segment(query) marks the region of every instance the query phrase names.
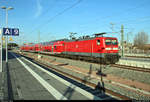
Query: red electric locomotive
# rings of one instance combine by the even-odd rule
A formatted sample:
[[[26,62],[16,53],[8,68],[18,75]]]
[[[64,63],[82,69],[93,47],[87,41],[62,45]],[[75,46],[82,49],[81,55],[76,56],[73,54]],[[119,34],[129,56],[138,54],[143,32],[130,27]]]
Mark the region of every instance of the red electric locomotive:
[[[69,57],[73,57],[85,59],[92,60],[104,63],[115,63],[120,60],[119,59],[120,57],[118,53],[118,43],[117,38],[109,37],[104,37],[101,35],[106,33],[98,33],[100,34],[95,34],[95,37],[92,37],[86,36],[82,38],[78,39],[74,39],[70,40],[66,39],[54,41],[48,42],[50,43],[40,44],[42,45],[42,49],[39,49],[39,44],[35,44],[35,51],[44,51],[49,52],[55,54],[64,55]]]
[[[84,39],[79,39],[67,41],[65,41],[64,46],[64,51],[62,53],[64,54],[78,56],[83,58],[86,59],[94,60],[99,62],[106,63],[117,63],[115,62],[119,61],[119,57],[120,57],[118,54],[118,43],[117,38],[107,37],[100,37],[98,36],[102,34],[95,34],[95,37],[89,37],[89,36],[82,38]]]

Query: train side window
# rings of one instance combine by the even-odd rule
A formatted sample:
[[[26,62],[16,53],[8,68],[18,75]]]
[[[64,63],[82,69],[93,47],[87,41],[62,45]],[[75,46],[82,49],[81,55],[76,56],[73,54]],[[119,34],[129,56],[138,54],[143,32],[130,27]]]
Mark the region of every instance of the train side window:
[[[97,40],[97,45],[100,45],[100,40]]]

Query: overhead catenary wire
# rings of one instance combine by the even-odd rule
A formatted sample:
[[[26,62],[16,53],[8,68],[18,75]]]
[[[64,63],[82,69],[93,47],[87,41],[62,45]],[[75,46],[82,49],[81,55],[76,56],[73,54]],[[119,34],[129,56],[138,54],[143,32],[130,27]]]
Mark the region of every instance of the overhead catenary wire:
[[[128,13],[139,8],[144,7],[145,4],[147,4],[147,2],[143,2],[145,3],[140,4],[135,7],[127,9],[123,11],[119,12],[114,15],[114,14],[100,18],[103,19],[107,19],[108,18],[117,16],[117,17],[123,14],[124,14]],[[97,18],[96,21],[98,20]],[[133,13],[134,12],[132,12],[132,13]]]
[[[36,29],[39,29],[40,27],[40,29],[44,27],[51,22],[57,17],[61,15],[67,11],[71,9],[80,3],[82,0],[78,0],[77,2],[70,6],[66,8],[62,11],[58,13],[54,16],[42,24],[39,25]],[[31,31],[31,33],[32,33],[36,30],[35,29]]]
[[[134,13],[132,11],[142,7],[144,7],[145,4],[147,4],[147,1],[143,3],[131,8],[125,10],[117,13],[115,15],[113,14],[114,15],[105,16],[101,18],[99,18],[93,21],[91,22],[95,24],[96,21],[98,24],[98,20],[100,19],[104,19],[102,20],[107,19],[111,17],[116,17],[117,15],[117,17],[123,14],[130,13],[130,12]],[[85,24],[84,23],[84,27],[86,25],[89,25],[89,23]],[[128,29],[130,28],[126,28],[124,29]],[[104,22],[104,21],[103,20],[103,22]],[[102,23],[102,22],[101,21],[101,23]]]
[[[150,20],[150,16],[146,16],[141,18],[134,20],[136,19],[132,20],[127,20],[119,22],[116,24],[121,24],[122,23],[126,24],[127,22],[127,24],[133,22],[140,22],[144,20],[145,21]]]
[[[43,29],[41,28],[46,27],[46,25],[53,21],[55,18],[61,15],[65,12],[69,10],[74,7],[82,1],[80,0],[77,1],[77,2],[72,5],[68,7],[62,11],[58,13],[54,16],[50,18],[50,19],[39,25],[36,29],[40,29],[38,28]],[[141,4],[131,8],[127,9],[123,12],[119,12],[117,13],[119,14],[115,15],[110,16],[112,15],[108,16],[102,18],[106,19],[110,17],[118,16],[120,14],[125,14],[123,13],[127,14],[125,13],[130,13],[130,12],[139,8],[144,7],[143,5],[145,5],[145,2]],[[35,29],[31,32],[32,34],[35,30]],[[123,28],[126,29],[132,29],[130,28]],[[97,21],[97,20],[96,19],[96,21]],[[120,27],[119,28],[120,30]],[[82,32],[83,32],[83,31],[82,30]]]
[[[120,24],[123,24],[128,25],[126,24],[130,25],[133,24],[131,25],[141,22],[150,21],[150,16],[146,16],[144,17],[132,20],[127,20],[119,22],[114,23],[118,25]],[[123,29],[129,30],[133,30],[134,28],[129,27],[131,28],[127,27],[129,28],[125,28]],[[113,27],[116,29],[120,29],[120,27],[116,26],[118,27]]]
[[[49,11],[53,9],[55,7],[56,3],[54,4],[53,5],[48,7],[43,13],[42,11],[42,16],[47,15]],[[59,0],[56,1],[59,2]]]

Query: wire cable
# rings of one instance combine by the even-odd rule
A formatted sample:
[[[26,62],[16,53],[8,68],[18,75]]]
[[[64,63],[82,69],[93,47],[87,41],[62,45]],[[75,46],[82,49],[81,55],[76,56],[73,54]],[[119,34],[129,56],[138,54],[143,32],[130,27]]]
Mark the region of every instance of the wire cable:
[[[57,17],[61,15],[67,11],[71,9],[80,3],[82,0],[78,0],[77,2],[67,8],[62,11],[58,13],[54,16],[42,24],[37,27],[36,29],[40,28],[41,29],[42,28],[51,22]],[[32,32],[30,33],[32,33],[36,30],[32,30]]]
[[[114,15],[115,14],[107,16],[100,18],[96,19],[93,21],[91,22],[95,24],[95,22],[98,23],[99,19],[101,19],[105,20],[112,17],[116,17],[117,15],[117,17],[121,15],[119,14],[126,14],[130,12],[139,8],[144,7],[145,3],[146,5],[148,1],[147,1],[143,3],[138,5],[135,7],[130,8],[123,11],[119,12]],[[85,23],[87,24],[83,24],[85,25],[89,25],[89,23]],[[103,22],[104,22],[104,21],[103,20]],[[101,21],[101,23],[102,23],[102,22]]]

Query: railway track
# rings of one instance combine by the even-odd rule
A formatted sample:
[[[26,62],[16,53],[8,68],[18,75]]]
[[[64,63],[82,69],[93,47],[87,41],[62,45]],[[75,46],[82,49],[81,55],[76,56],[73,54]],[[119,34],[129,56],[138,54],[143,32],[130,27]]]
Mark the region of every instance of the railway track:
[[[142,56],[124,56],[126,57],[137,58],[150,58],[150,57]]]
[[[38,64],[47,68],[49,68],[56,72],[61,74],[72,79],[77,81],[81,83],[85,83],[84,84],[93,88],[95,88],[97,85],[93,83],[87,81],[78,77],[72,75],[66,72],[64,72],[55,68],[53,68],[55,67],[47,64],[42,63],[40,60],[37,60],[33,58],[32,59],[30,55],[30,57],[26,55],[21,55],[32,60],[33,62],[38,63]],[[114,92],[111,90],[105,88],[105,92],[111,95],[120,98],[118,99],[127,100],[131,100],[129,97],[122,95],[118,93]],[[101,87],[99,88],[103,90],[103,87]]]
[[[132,70],[137,71],[150,73],[150,69],[146,68],[138,67],[123,65],[115,64],[110,64],[111,66],[112,67],[124,69]],[[41,53],[41,54],[51,56],[47,53]],[[81,60],[84,61],[89,62],[89,60]],[[31,53],[38,53],[36,52],[28,52]],[[100,63],[94,62],[91,63],[95,63],[99,64]],[[61,56],[57,56],[55,57],[59,57]],[[54,56],[56,55],[51,55]],[[76,60],[75,58],[74,60]]]
[[[124,69],[132,70],[141,72],[145,72],[150,73],[150,69],[148,68],[137,67],[124,65],[114,64],[110,64],[110,67],[112,67]],[[41,54],[50,56],[52,56],[47,53],[42,53]],[[83,61],[89,62],[90,61],[88,60],[80,60]],[[101,64],[96,62],[91,62],[90,60],[91,63]],[[38,53],[36,52],[28,52],[31,53]],[[57,56],[55,57],[59,57],[61,56]],[[75,59],[71,58],[74,60],[77,60]],[[51,55],[54,56],[56,55]]]
[[[119,68],[131,70],[137,71],[150,73],[150,69],[146,68],[138,67],[123,65],[115,64],[111,64],[111,67]]]
[[[38,58],[36,54],[31,54],[31,53],[23,53],[26,56],[26,55],[30,57],[32,56],[32,57],[37,59]],[[54,62],[54,60],[51,59],[50,60],[46,58],[46,59],[45,59],[46,56],[42,56],[41,59],[43,59],[43,62],[45,60],[47,62],[47,61]],[[57,65],[64,65],[63,63],[59,63],[60,62],[52,64],[52,65],[56,65],[57,66]],[[82,60],[83,62],[88,62],[88,63],[93,64],[91,62]],[[128,89],[128,86],[124,88],[127,88],[127,90],[130,90],[130,89]],[[144,95],[146,95],[148,93],[144,92]],[[120,66],[116,68],[123,68],[123,67],[120,67]],[[124,85],[122,83],[121,88],[123,86],[124,87]],[[139,90],[141,93],[143,93],[143,91],[141,91]],[[138,90],[135,88],[134,91]],[[83,75],[86,75],[86,74],[82,73]],[[120,84],[116,84],[119,85],[120,88]],[[111,67],[111,66],[108,66],[108,67]],[[98,71],[97,69],[95,71]],[[131,90],[132,90],[132,87],[131,87]],[[74,61],[75,59],[73,59]],[[58,69],[60,69],[59,67]],[[100,76],[101,74],[99,74]],[[106,81],[106,83],[108,82]],[[100,65],[100,64],[97,64]],[[122,94],[122,93],[119,93]],[[57,57],[55,56],[55,57]],[[130,87],[130,85],[129,86]],[[80,61],[80,60],[79,61]],[[95,64],[96,64],[96,63]],[[50,65],[51,65],[51,64]],[[66,64],[65,65],[66,65]],[[102,67],[103,67],[103,66]],[[104,66],[105,67],[105,66]],[[78,69],[79,70],[79,69]],[[75,71],[76,72],[76,71]],[[78,71],[77,71],[78,72]],[[98,74],[97,74],[98,75]],[[78,77],[78,76],[77,76]],[[98,79],[99,79],[99,78]],[[100,79],[101,80],[101,79]],[[125,85],[126,85],[126,84]],[[116,92],[116,91],[115,91]],[[137,92],[138,93],[138,92]],[[142,94],[141,95],[142,95]]]
[[[90,82],[88,82],[80,78],[74,76],[70,74],[66,73],[54,68],[55,67],[49,66],[51,65],[44,64],[39,61],[35,61],[39,63],[39,64],[52,69],[59,73],[60,73],[66,76],[76,80],[80,82],[85,84],[86,85],[90,86],[94,88],[98,85],[95,84]],[[110,90],[105,88],[105,92],[110,94],[116,97],[118,97],[123,100],[129,100],[131,99],[127,97],[120,94],[114,92]],[[101,87],[99,88],[103,90],[103,87]]]

